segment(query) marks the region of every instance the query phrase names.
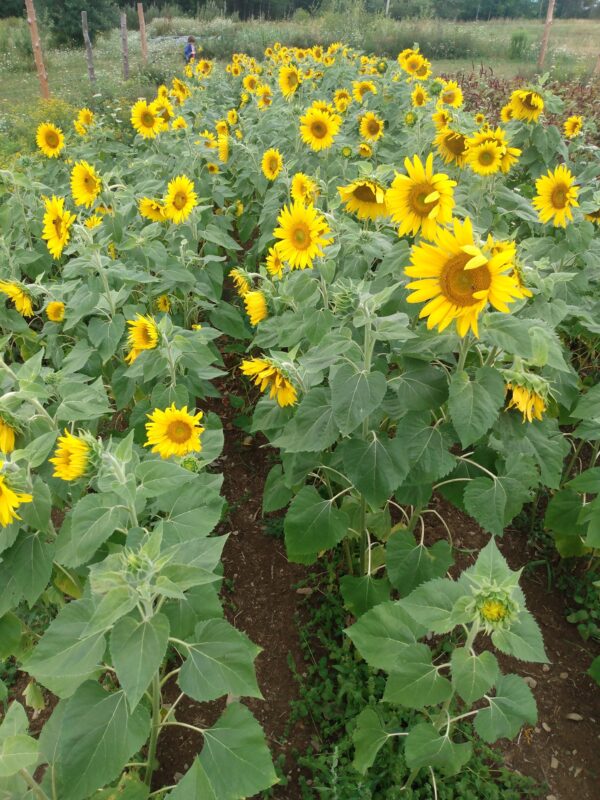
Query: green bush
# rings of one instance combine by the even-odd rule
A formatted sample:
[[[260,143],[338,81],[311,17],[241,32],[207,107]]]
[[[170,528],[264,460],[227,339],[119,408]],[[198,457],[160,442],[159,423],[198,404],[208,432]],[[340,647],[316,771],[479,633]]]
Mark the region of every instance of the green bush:
[[[112,0],[96,0],[93,4],[86,0],[45,0],[43,17],[50,28],[54,42],[58,45],[83,44],[83,35],[81,21],[81,14],[83,10],[87,11],[88,25],[90,38],[93,42],[98,34],[108,31],[119,24],[119,12]]]
[[[509,58],[516,61],[525,59],[529,49],[529,38],[526,31],[520,30],[514,32],[512,35],[509,48]]]

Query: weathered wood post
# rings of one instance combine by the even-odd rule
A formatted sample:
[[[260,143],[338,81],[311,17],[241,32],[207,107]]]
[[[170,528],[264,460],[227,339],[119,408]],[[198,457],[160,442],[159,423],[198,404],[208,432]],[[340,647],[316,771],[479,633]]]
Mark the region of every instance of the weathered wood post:
[[[550,32],[550,30],[553,20],[553,15],[555,4],[555,0],[549,0],[545,24],[542,37],[538,62],[538,67],[542,68],[545,60]]]
[[[91,42],[88,29],[87,12],[83,9],[81,13],[83,35],[86,51],[86,56],[88,72],[93,91],[95,91],[96,85],[96,79],[93,61],[93,54]]]
[[[123,63],[123,77],[126,82],[129,78],[129,66],[128,45],[127,22],[127,17],[125,12],[122,12],[120,22]]]
[[[144,14],[143,3],[139,2],[137,4],[141,44],[142,58],[143,65],[147,63],[148,52],[146,34],[145,19]]]
[[[25,0],[25,5],[27,13],[27,22],[29,26],[32,43],[33,52],[39,81],[41,94],[44,99],[48,99],[50,96],[47,73],[44,64],[42,51],[37,24],[35,9],[33,0]]]

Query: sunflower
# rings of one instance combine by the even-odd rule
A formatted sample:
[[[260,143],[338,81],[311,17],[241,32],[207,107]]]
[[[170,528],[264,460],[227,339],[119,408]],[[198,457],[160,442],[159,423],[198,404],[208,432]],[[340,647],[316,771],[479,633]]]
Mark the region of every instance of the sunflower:
[[[247,314],[250,320],[251,325],[255,326],[268,316],[268,310],[265,295],[259,290],[254,290],[246,293],[243,298]]]
[[[371,142],[376,142],[383,136],[384,130],[384,122],[379,116],[372,112],[368,112],[359,118],[359,130],[361,137]]]
[[[76,205],[82,205],[86,207],[90,207],[100,192],[102,187],[101,179],[96,172],[93,166],[83,160],[75,164],[71,173],[71,190]]]
[[[431,240],[435,239],[439,226],[444,225],[451,221],[454,204],[453,188],[457,184],[444,173],[434,173],[433,162],[433,154],[429,154],[424,165],[418,156],[414,156],[413,162],[407,157],[404,162],[407,175],[396,174],[391,186],[386,195],[386,201],[392,220],[399,223],[399,236],[414,235],[420,230],[425,238]]]
[[[434,140],[439,153],[445,164],[454,163],[461,168],[465,162],[467,150],[466,138],[463,134],[448,127],[439,131]]]
[[[573,221],[572,208],[578,206],[577,198],[579,190],[571,173],[566,166],[560,165],[553,172],[549,170],[547,174],[537,179],[536,184],[537,195],[532,202],[542,223],[553,222],[554,227],[566,227],[568,221]]]
[[[209,173],[210,174],[218,174],[220,171],[219,167],[216,163],[208,162],[207,162],[206,166]]]
[[[374,220],[388,215],[388,209],[386,203],[386,193],[384,188],[374,181],[363,179],[358,179],[346,186],[338,186],[338,191],[347,211],[355,214],[361,220],[367,219]]]
[[[429,62],[425,58],[417,49],[407,48],[399,54],[397,59],[399,64],[403,70],[412,76],[417,76],[419,72],[427,71],[427,66]]]
[[[200,410],[195,414],[188,413],[186,405],[179,409],[173,404],[164,410],[156,409],[147,416],[150,421],[146,423],[146,441],[144,446],[151,447],[153,453],[157,453],[164,459],[174,456],[182,457],[192,452],[200,452],[202,448],[200,438],[205,429],[199,424],[203,414]]]
[[[341,118],[337,115],[333,115],[326,111],[311,107],[307,111],[300,119],[300,131],[302,139],[308,145],[315,151],[319,151],[331,147],[335,137],[339,131],[341,123]]]
[[[376,85],[371,81],[353,81],[353,96],[356,101],[362,103],[366,95],[370,93],[377,94],[378,92]]]
[[[282,277],[284,265],[280,257],[277,246],[274,246],[269,249],[266,260],[266,266],[267,270],[272,277],[280,279]]]
[[[227,111],[227,121],[229,125],[233,126],[238,123],[238,114],[237,109],[233,108]]]
[[[462,338],[470,329],[478,337],[478,317],[489,302],[498,311],[509,312],[508,304],[524,296],[512,274],[514,249],[492,255],[486,245],[480,247],[475,244],[471,221],[467,218],[464,222],[454,219],[453,230],[439,228],[435,244],[422,243],[412,248],[410,265],[404,270],[408,276],[419,279],[406,284],[412,292],[406,299],[410,304],[428,301],[419,314],[420,319],[426,317],[428,330],[435,326],[442,331],[455,319],[458,333]]]
[[[167,126],[169,122],[175,116],[172,104],[167,97],[159,96],[152,103],[154,109],[160,116],[165,124]]]
[[[178,224],[184,222],[189,216],[193,209],[197,204],[197,196],[194,190],[194,185],[192,181],[184,175],[180,175],[169,182],[167,195],[164,200],[164,214],[166,218]]]
[[[29,296],[19,284],[12,282],[0,280],[0,293],[5,295],[12,301],[17,312],[24,317],[29,317],[33,316],[32,300]]]
[[[264,356],[260,358],[254,358],[242,361],[241,370],[244,375],[250,377],[255,384],[262,391],[269,390],[269,395],[271,399],[275,398],[280,407],[297,404],[297,391],[285,373],[269,359]]]
[[[159,222],[165,221],[164,206],[160,201],[147,197],[142,197],[138,203],[138,208],[140,215],[152,221]]]
[[[513,119],[513,109],[512,104],[508,103],[501,108],[500,113],[500,117],[503,123],[507,123]]]
[[[60,301],[52,301],[48,303],[46,308],[46,312],[48,319],[52,322],[58,323],[63,321],[65,313],[65,304]]]
[[[512,109],[512,118],[528,122],[537,122],[544,108],[544,100],[537,92],[530,90],[517,90],[513,91],[509,102]]]
[[[84,221],[85,227],[91,230],[96,228],[102,224],[103,217],[98,214],[93,214]]]
[[[468,148],[466,156],[466,162],[476,174],[483,176],[494,174],[501,169],[503,152],[501,147],[494,141],[488,141]]]
[[[229,277],[231,277],[237,292],[240,297],[244,297],[250,290],[250,285],[246,277],[242,273],[241,271],[236,268],[229,271]]]
[[[61,479],[65,481],[72,481],[77,480],[84,475],[88,467],[90,456],[90,446],[82,437],[74,436],[65,428],[63,436],[59,437],[57,447],[55,451],[54,457],[49,459],[50,463],[54,464],[54,469],[53,476]]]
[[[573,115],[568,118],[565,122],[563,127],[564,133],[567,138],[573,138],[579,135],[583,127],[583,123],[584,121],[582,116]]]
[[[439,102],[457,108],[461,106],[463,102],[463,94],[462,90],[456,81],[449,81],[444,83],[442,90],[439,96]]]
[[[265,177],[271,181],[275,180],[281,171],[283,164],[283,159],[281,154],[277,149],[271,148],[264,153],[262,158],[261,165],[262,171]]]
[[[64,147],[64,136],[62,130],[56,126],[50,123],[43,123],[39,125],[36,134],[36,143],[45,156],[51,158],[56,158]]]
[[[337,111],[341,113],[346,111],[349,106],[352,102],[352,96],[350,92],[346,89],[337,89],[334,94],[333,101]]]
[[[134,319],[126,321],[129,327],[128,336],[128,343],[130,351],[124,360],[131,365],[143,351],[157,348],[159,338],[159,334],[157,326],[153,318],[149,316],[143,316],[138,313]]]
[[[8,526],[15,520],[21,519],[15,511],[21,504],[31,502],[33,498],[32,495],[14,491],[7,483],[5,475],[0,475],[0,525],[4,526]],[[3,466],[3,462],[0,462],[0,470]]]
[[[439,108],[432,116],[432,120],[435,126],[438,131],[448,127],[452,120],[452,114],[447,109]]]
[[[215,135],[211,132],[205,129],[201,134],[200,132],[201,139],[198,143],[202,144],[205,149],[211,150],[217,148],[217,143]]]
[[[188,126],[186,120],[182,116],[178,116],[173,120],[172,125],[172,130],[177,130],[186,129]]]
[[[144,138],[155,138],[161,131],[165,130],[166,125],[155,103],[148,104],[145,99],[140,99],[133,106],[131,112],[131,123],[135,130]]]
[[[258,106],[261,111],[264,111],[272,105],[272,95],[269,86],[265,86],[260,88],[257,92],[258,102]],[[236,133],[240,133],[238,130]]]
[[[215,124],[215,129],[217,136],[228,135],[229,131],[228,123],[227,123],[226,119],[219,119]]]
[[[363,158],[371,158],[373,151],[371,147],[368,143],[361,142],[358,146],[357,151],[359,156]]]
[[[315,181],[302,172],[298,172],[292,177],[290,193],[292,200],[303,203],[313,203],[319,194],[319,190]]]
[[[245,76],[242,82],[243,87],[250,93],[254,93],[260,84],[259,76],[255,74],[250,74]]]
[[[483,112],[479,112],[475,114],[474,119],[475,123],[480,126],[484,125],[486,123],[486,119],[485,114],[481,113]]]
[[[16,431],[10,424],[0,417],[0,452],[1,452],[7,455],[13,451],[15,446],[15,439]]]
[[[217,141],[218,143],[218,156],[221,163],[226,163],[229,159],[229,137],[228,132],[224,134],[219,134]]]
[[[94,113],[88,108],[84,107],[78,111],[77,121],[83,126],[88,127],[94,123],[95,117]]]
[[[600,207],[598,209],[590,213],[586,213],[584,216],[586,220],[600,226]]]
[[[507,409],[514,408],[521,412],[523,416],[523,422],[527,421],[531,423],[534,418],[541,421],[546,410],[546,398],[541,394],[535,391],[531,386],[519,385],[514,381],[506,384],[506,388],[510,398],[508,402]]]
[[[299,70],[294,66],[285,66],[280,68],[278,82],[283,96],[287,99],[291,99],[291,98],[297,90],[302,80]]]
[[[422,107],[427,104],[429,100],[429,96],[423,87],[418,84],[413,91],[411,95],[411,102],[414,107]]]
[[[74,128],[76,132],[79,136],[85,136],[88,132],[87,128],[76,120],[74,120],[73,125]]]
[[[155,301],[155,306],[158,311],[162,313],[168,313],[171,308],[171,302],[167,294],[161,294]]]
[[[280,257],[288,263],[292,269],[297,268],[312,268],[314,259],[323,256],[323,247],[330,242],[324,236],[330,230],[323,216],[310,204],[306,206],[299,202],[295,202],[290,206],[284,206],[278,218],[279,227],[275,229],[274,236],[282,241],[277,245]]]

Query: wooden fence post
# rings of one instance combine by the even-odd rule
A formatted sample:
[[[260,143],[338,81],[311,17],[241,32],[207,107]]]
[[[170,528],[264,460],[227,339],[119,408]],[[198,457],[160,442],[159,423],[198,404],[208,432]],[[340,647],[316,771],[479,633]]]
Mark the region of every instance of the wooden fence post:
[[[137,4],[141,44],[142,58],[143,65],[147,63],[148,51],[147,45],[145,21],[144,14],[143,3],[139,2]]]
[[[85,44],[88,72],[93,91],[95,91],[96,83],[96,79],[93,61],[93,55],[91,41],[89,35],[87,17],[87,12],[83,9],[81,13],[83,35]]]
[[[33,52],[39,81],[41,94],[44,99],[48,99],[50,96],[47,73],[44,64],[42,51],[37,24],[35,8],[32,0],[25,0],[25,5],[27,13],[27,22],[29,26],[32,43]]]
[[[123,61],[123,77],[126,82],[129,78],[129,68],[128,45],[127,22],[127,18],[126,13],[122,12],[120,24],[121,32],[121,38]]]
[[[549,0],[545,24],[541,42],[540,51],[538,61],[538,67],[541,68],[543,67],[546,55],[551,26],[553,21],[553,16],[555,4],[555,0]]]

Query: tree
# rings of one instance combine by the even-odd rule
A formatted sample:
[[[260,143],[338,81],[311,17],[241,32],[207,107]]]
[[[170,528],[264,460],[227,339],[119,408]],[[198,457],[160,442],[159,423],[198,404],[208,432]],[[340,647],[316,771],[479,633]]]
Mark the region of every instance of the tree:
[[[38,12],[48,23],[54,39],[57,44],[83,44],[83,36],[81,24],[81,11],[86,9],[88,16],[88,24],[90,37],[93,41],[99,33],[110,30],[118,25],[119,17],[118,9],[112,0],[67,0],[44,0],[35,4],[39,7]]]

